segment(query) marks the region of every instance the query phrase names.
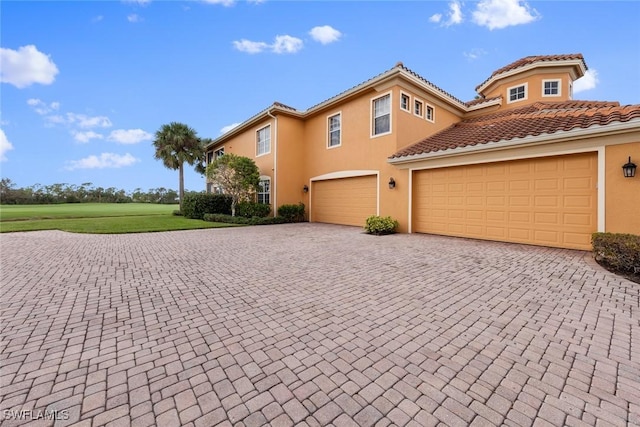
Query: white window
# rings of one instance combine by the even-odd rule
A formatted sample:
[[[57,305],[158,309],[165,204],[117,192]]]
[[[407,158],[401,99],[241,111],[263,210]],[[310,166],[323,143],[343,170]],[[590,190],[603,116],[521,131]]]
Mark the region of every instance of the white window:
[[[213,188],[213,184],[209,182],[208,184],[207,182],[206,188],[206,192],[210,194],[211,192],[212,194]]]
[[[425,116],[426,120],[433,122],[435,121],[435,116],[434,107],[431,106],[427,104],[425,112]]]
[[[257,202],[263,204],[270,204],[270,193],[271,181],[270,177],[266,176],[261,176],[260,178],[258,191],[257,194]]]
[[[527,100],[527,84],[525,84],[508,88],[508,103],[515,102],[522,100]]]
[[[208,151],[206,154],[206,163],[209,164],[214,160],[214,153],[212,151]]]
[[[213,156],[214,160],[224,155],[224,147],[221,148],[215,151]]]
[[[400,108],[405,111],[410,112],[410,96],[404,93],[401,93],[400,100]]]
[[[257,137],[256,135],[257,145],[256,152],[258,156],[270,153],[271,148],[270,143],[271,138],[270,125],[269,125],[257,131]]]
[[[417,99],[415,99],[414,102],[414,114],[422,118],[423,116],[423,102]]]
[[[341,145],[341,112],[332,116],[328,117],[328,148],[336,147]]]
[[[375,136],[386,134],[391,132],[391,113],[390,109],[391,103],[391,93],[372,100],[373,119],[372,128],[372,135]]]
[[[543,97],[547,97],[560,96],[561,94],[561,80],[543,80],[542,95]]]

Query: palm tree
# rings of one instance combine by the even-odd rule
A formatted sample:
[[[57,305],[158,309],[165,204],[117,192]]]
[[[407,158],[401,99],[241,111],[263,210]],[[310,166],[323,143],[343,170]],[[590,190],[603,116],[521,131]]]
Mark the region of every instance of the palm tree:
[[[196,165],[196,169],[202,168],[201,164],[204,156],[204,151],[202,143],[195,130],[184,124],[176,122],[172,122],[162,126],[155,134],[155,139],[153,142],[155,149],[155,158],[162,161],[165,167],[174,170],[179,169],[179,199],[181,211],[184,197],[184,163],[191,165]]]

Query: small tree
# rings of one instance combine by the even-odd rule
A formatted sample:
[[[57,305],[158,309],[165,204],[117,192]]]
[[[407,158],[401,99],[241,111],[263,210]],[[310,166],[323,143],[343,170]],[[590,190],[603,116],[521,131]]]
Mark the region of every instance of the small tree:
[[[232,199],[231,208],[232,216],[235,216],[238,202],[247,200],[251,200],[251,198],[258,188],[260,175],[259,169],[253,160],[249,158],[232,154],[226,154],[219,157],[214,161],[208,165],[206,171],[207,177],[217,184],[221,188],[223,193],[229,195]]]

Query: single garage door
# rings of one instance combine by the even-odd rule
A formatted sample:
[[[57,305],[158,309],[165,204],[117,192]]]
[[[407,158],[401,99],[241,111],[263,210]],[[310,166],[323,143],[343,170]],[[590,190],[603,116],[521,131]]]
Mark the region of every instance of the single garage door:
[[[580,154],[417,171],[413,175],[413,231],[420,232],[586,250],[591,250],[590,237],[597,229],[597,153]]]
[[[364,226],[366,218],[377,213],[377,177],[374,175],[349,178],[333,179],[312,182],[311,203],[311,221],[347,225]]]

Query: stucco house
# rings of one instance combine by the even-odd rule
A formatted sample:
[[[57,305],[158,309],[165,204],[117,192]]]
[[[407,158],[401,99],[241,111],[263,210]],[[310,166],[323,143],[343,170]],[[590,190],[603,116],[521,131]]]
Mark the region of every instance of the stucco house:
[[[478,98],[465,103],[401,64],[303,111],[276,102],[207,145],[208,162],[227,152],[253,158],[261,171],[262,188],[257,201],[270,204],[275,212],[279,205],[305,203],[310,221],[361,226],[369,215],[390,215],[400,222],[400,232],[436,234],[589,250],[591,233],[598,231],[640,234],[640,174],[625,178],[622,166],[631,160],[640,163],[640,105],[621,106],[616,102],[578,101],[572,98],[572,83],[584,75],[588,68],[581,54],[528,56],[499,69],[477,87]],[[207,190],[214,191],[215,183],[208,183]]]

